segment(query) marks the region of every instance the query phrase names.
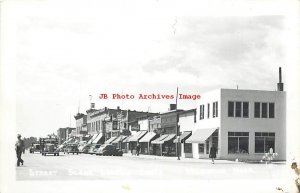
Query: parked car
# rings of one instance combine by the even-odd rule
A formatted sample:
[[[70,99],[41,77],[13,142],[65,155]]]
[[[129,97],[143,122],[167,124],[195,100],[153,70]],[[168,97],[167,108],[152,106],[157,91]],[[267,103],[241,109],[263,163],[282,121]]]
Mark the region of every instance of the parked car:
[[[89,149],[88,153],[92,155],[95,154],[96,154],[97,150],[100,148],[101,144],[91,144],[90,148]]]
[[[41,152],[40,144],[38,143],[32,143],[29,150],[30,153]]]
[[[74,154],[72,155],[77,154],[78,156],[79,152],[78,147],[78,144],[75,143],[73,144],[68,144],[66,148],[66,150],[67,154],[72,153]]]
[[[87,142],[88,141],[81,141],[80,143],[79,141],[78,148],[79,153],[83,152],[83,148],[84,148]]]
[[[102,144],[96,153],[96,155],[111,156],[122,156],[123,154],[122,150],[119,150],[121,149],[115,147],[114,145],[110,144],[103,144],[103,146]]]
[[[45,156],[48,154],[54,154],[54,156],[59,156],[59,150],[55,144],[47,143],[48,144],[44,144],[44,148],[42,152],[42,155]]]

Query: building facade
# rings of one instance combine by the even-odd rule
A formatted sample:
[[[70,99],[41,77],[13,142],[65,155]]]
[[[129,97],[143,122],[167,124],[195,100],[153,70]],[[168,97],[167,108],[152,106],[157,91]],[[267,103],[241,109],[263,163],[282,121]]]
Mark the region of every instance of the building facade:
[[[57,131],[58,140],[58,144],[61,144],[69,138],[72,132],[72,131],[76,131],[76,128],[68,127],[64,127],[66,128],[59,128]]]
[[[261,160],[264,155],[271,150],[279,155],[274,159],[281,160],[286,160],[286,154],[285,149],[286,139],[286,93],[282,91],[240,90],[236,89],[219,89],[203,94],[198,102],[197,109],[197,121],[191,137],[185,141],[192,144],[192,157],[197,158],[208,158],[210,149],[213,145],[218,149],[216,158],[234,160],[234,159],[247,160]]]

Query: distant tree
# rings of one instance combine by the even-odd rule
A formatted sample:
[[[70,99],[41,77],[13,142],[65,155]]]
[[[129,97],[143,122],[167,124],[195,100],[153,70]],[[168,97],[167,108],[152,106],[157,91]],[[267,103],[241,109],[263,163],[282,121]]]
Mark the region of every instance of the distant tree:
[[[27,138],[23,138],[24,142],[25,149],[28,149],[31,145],[32,143],[37,142],[38,142],[36,137],[30,136],[32,137]]]

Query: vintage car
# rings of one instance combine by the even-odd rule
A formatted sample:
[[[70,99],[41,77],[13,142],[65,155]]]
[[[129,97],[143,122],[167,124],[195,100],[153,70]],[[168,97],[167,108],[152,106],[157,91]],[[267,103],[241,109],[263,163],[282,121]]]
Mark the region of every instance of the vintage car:
[[[47,143],[45,145],[44,143],[44,148],[42,152],[42,155],[45,156],[48,154],[53,154],[55,156],[59,156],[59,150],[55,144]]]
[[[81,141],[80,143],[79,141],[78,147],[79,153],[82,153],[83,152],[83,148],[86,146],[87,142],[88,141]]]
[[[73,155],[76,154],[78,155],[79,154],[78,145],[77,143],[73,143],[71,144],[67,144],[66,147],[66,151],[64,151],[68,154],[72,153]]]
[[[114,146],[115,145],[109,144],[103,144],[103,146],[102,144],[98,150],[97,149],[96,155],[111,156],[122,156],[123,154],[122,150],[119,149]]]
[[[41,150],[41,147],[39,143],[32,143],[30,147],[29,152],[32,153],[39,152],[40,154]]]
[[[96,154],[97,150],[100,148],[101,144],[91,144],[90,149],[89,147],[88,153],[92,155],[95,154]]]

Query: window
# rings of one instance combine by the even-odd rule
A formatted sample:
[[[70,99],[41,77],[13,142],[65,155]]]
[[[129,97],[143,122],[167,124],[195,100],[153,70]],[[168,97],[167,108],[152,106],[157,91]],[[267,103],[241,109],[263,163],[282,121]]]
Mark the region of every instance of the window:
[[[255,101],[254,108],[254,117],[256,118],[260,118],[260,103],[256,102]]]
[[[254,117],[257,118],[274,118],[275,116],[275,103],[269,103],[265,102],[259,103],[261,102],[255,102],[254,109]]]
[[[268,117],[267,114],[267,103],[262,103],[262,118],[267,118]]]
[[[200,143],[202,144],[198,144],[198,150],[199,154],[204,154],[204,143]]]
[[[249,102],[232,101],[228,101],[228,117],[239,117],[248,118],[249,116]]]
[[[241,102],[236,102],[235,111],[235,117],[241,117],[241,113],[242,109]]]
[[[212,146],[214,146],[217,150],[216,154],[217,152],[218,154],[218,131],[215,131],[212,135]]]
[[[213,105],[213,117],[218,117],[218,102],[214,102]]]
[[[228,154],[244,153],[248,153],[249,139],[249,133],[247,132],[228,132]]]
[[[210,114],[210,104],[208,102],[207,107],[207,118],[209,118]]]
[[[243,116],[244,118],[248,118],[249,116],[249,102],[243,102]]]
[[[274,112],[275,110],[275,104],[273,103],[269,103],[269,118],[274,118],[275,116]]]
[[[270,148],[272,148],[274,153],[275,151],[275,133],[257,132],[255,134],[255,153],[265,153],[269,152]]]
[[[209,145],[209,140],[207,140],[206,143],[206,154],[209,154],[209,148],[210,150]]]
[[[204,119],[204,105],[200,105],[200,120]]]
[[[228,104],[228,117],[234,117],[234,102],[229,101]]]
[[[184,143],[184,153],[192,153],[192,143]]]

